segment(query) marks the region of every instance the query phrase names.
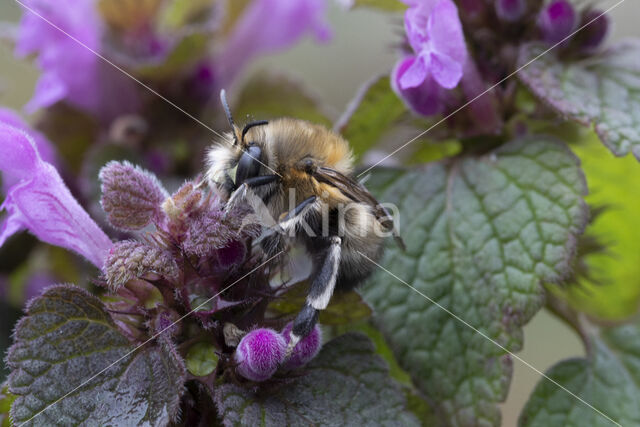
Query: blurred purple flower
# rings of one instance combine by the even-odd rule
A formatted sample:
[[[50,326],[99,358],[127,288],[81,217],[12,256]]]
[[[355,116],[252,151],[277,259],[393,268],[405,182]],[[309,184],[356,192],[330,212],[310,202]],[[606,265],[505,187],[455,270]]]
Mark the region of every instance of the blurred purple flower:
[[[245,335],[240,342],[236,350],[234,358],[238,364],[237,369],[238,373],[247,379],[258,382],[267,380],[275,373],[285,357],[286,346],[284,338],[279,334],[271,329],[261,328],[252,331]]]
[[[120,114],[135,111],[138,101],[135,91],[135,83],[106,63],[95,54],[101,52],[101,40],[104,27],[95,7],[95,0],[25,0],[26,5],[17,36],[16,55],[23,56],[38,54],[38,64],[42,72],[33,97],[25,108],[30,113],[40,108],[45,108],[63,100],[76,107],[107,121]]]
[[[576,27],[577,23],[577,19],[575,10],[571,4],[565,0],[554,0],[541,11],[538,20],[538,26],[542,34],[542,38],[549,44],[559,43],[570,35]]]
[[[526,11],[527,7],[527,0],[495,0],[495,7],[497,16],[501,19],[508,22],[514,22],[522,18]]]
[[[608,35],[610,26],[609,17],[600,10],[594,9],[586,12],[582,17],[580,27],[588,25],[582,29],[578,35],[580,39],[580,48],[585,53],[592,53],[599,48]]]
[[[102,231],[73,197],[55,168],[40,157],[34,140],[23,131],[11,126],[0,124],[0,172],[15,183],[9,190],[0,210],[7,210],[7,216],[0,225],[0,246],[12,235],[26,228],[42,241],[69,249],[83,256],[99,268],[103,267],[104,261],[113,244],[106,234]]]
[[[57,282],[55,278],[50,274],[43,272],[33,272],[27,279],[25,283],[23,294],[24,301],[28,301],[35,297],[40,295],[43,289]]]
[[[318,41],[327,41],[330,37],[330,32],[325,17],[327,5],[325,0],[254,0],[246,9],[236,24],[229,37],[222,52],[216,60],[220,67],[219,76],[221,85],[228,85],[246,64],[260,54],[273,52],[289,47],[308,33],[313,33]]]
[[[458,84],[463,74],[463,67],[467,57],[467,52],[463,32],[456,5],[450,0],[401,0],[410,6],[405,15],[405,27],[408,39],[415,55],[405,59],[406,63],[400,69],[398,73],[398,81],[400,89],[414,88],[423,84],[427,79],[432,78],[443,88],[452,89]]]
[[[13,111],[6,108],[0,107],[0,124],[8,125],[29,133],[34,140],[38,153],[43,161],[50,163],[57,167],[58,165],[56,151],[52,143],[41,133],[30,128],[28,124],[17,114]],[[9,188],[16,184],[17,178],[11,176],[5,175],[2,180],[3,194],[7,193]]]

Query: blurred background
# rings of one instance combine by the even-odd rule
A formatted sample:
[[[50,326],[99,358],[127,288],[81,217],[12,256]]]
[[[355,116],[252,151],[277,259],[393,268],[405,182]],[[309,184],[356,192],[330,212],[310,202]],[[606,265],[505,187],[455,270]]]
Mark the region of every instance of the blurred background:
[[[242,78],[246,79],[267,69],[293,74],[306,84],[327,106],[329,118],[336,119],[364,82],[377,75],[388,73],[398,58],[395,49],[403,33],[401,14],[389,14],[363,9],[357,9],[346,12],[332,2],[329,13],[329,23],[334,35],[328,43],[319,44],[312,40],[306,39],[285,52],[261,58],[253,63]],[[584,351],[578,337],[562,323],[543,310],[525,328],[524,349],[519,355],[542,373],[560,359],[583,355]],[[19,111],[31,97],[39,71],[28,61],[22,61],[14,58],[12,47],[7,44],[0,44],[0,104]],[[518,361],[514,361],[515,374],[508,400],[503,406],[503,421],[505,426],[515,425],[519,413],[540,375]],[[629,36],[640,36],[640,28],[637,24],[637,18],[640,14],[640,3],[635,0],[628,0],[611,12],[614,27],[611,39],[615,40]],[[0,4],[0,22],[17,22],[21,14],[18,4],[11,0],[3,0]],[[0,342],[0,348],[5,348],[12,325],[7,319],[7,312],[3,308],[0,312]],[[616,3],[616,1],[600,2],[602,10]],[[406,141],[400,140],[393,144],[398,146]]]

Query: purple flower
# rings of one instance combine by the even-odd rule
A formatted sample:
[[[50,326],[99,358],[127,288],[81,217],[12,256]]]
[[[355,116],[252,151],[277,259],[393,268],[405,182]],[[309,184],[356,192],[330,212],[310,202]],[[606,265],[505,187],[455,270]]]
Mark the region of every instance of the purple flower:
[[[284,360],[286,345],[284,338],[272,329],[261,328],[252,331],[243,337],[238,346],[234,357],[237,364],[238,362],[237,370],[240,375],[250,380],[258,382],[267,380],[276,372],[279,366]]]
[[[314,329],[295,346],[290,357],[285,361],[284,368],[288,370],[296,369],[308,363],[317,355],[321,348],[322,344],[322,335],[320,326],[316,324]],[[282,336],[284,337],[286,344],[289,344],[291,331],[293,326],[293,322],[288,323],[282,331]]]
[[[222,52],[216,60],[220,67],[219,74],[220,84],[228,85],[239,72],[243,66],[258,55],[284,49],[292,45],[307,33],[313,33],[318,41],[325,41],[331,36],[325,19],[326,7],[326,0],[254,0],[247,8],[236,24]]]
[[[405,28],[409,42],[415,54],[403,60],[404,64],[397,73],[399,86],[402,90],[419,87],[430,78],[443,88],[452,89],[458,84],[463,74],[463,68],[467,55],[463,32],[456,5],[450,0],[402,0],[411,7],[405,12]]]
[[[414,57],[409,57],[399,62],[394,69],[392,73],[391,80],[392,87],[398,96],[403,99],[408,108],[420,115],[431,116],[442,112],[444,105],[443,99],[444,97],[444,90],[435,80],[432,76],[428,76],[419,86],[402,89],[399,81],[400,78],[415,61]]]
[[[582,29],[578,35],[580,39],[580,48],[585,53],[592,53],[599,48],[608,35],[610,25],[609,24],[609,17],[600,10],[588,10],[582,17],[580,26],[588,25]]]
[[[12,235],[26,228],[42,241],[69,249],[85,257],[97,267],[101,268],[112,245],[111,241],[73,197],[55,168],[40,157],[35,142],[27,133],[11,126],[0,124],[0,172],[15,183],[9,190],[0,210],[6,210],[7,214],[0,226],[0,246]]]
[[[95,7],[95,0],[25,0],[26,7],[20,24],[15,53],[19,56],[26,56],[34,53],[38,55],[38,64],[42,72],[33,97],[25,108],[29,112],[48,107],[60,101],[65,100],[75,107],[93,114],[108,121],[117,115],[134,111],[137,106],[137,97],[135,93],[135,84],[127,77],[104,62],[95,54],[101,52],[101,40],[104,27]]]
[[[42,134],[34,130],[30,129],[28,124],[18,115],[13,111],[9,109],[0,107],[0,123],[14,127],[30,134],[34,141],[38,152],[43,161],[50,163],[55,166],[57,166],[57,158],[55,149],[52,143]],[[2,181],[4,195],[6,194],[9,188],[16,184],[17,179],[10,175],[4,175]]]
[[[577,21],[576,13],[572,5],[567,0],[554,0],[541,11],[538,20],[538,26],[542,34],[543,39],[550,44],[555,44],[560,42],[569,36],[573,32],[576,27]]]
[[[497,16],[501,19],[508,22],[514,22],[520,19],[525,14],[527,7],[527,0],[495,0],[495,7]]]

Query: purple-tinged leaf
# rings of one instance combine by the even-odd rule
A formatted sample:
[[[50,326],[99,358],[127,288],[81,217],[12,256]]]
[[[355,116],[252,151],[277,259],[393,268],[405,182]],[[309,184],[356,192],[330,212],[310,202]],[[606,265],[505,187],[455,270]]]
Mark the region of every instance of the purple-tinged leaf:
[[[102,183],[101,187],[102,193],[101,203],[110,224],[116,228],[127,231],[142,229],[152,221],[161,222],[163,215],[161,205],[169,195],[154,175],[126,161],[124,162],[111,161],[100,170],[99,177]]]
[[[184,253],[202,256],[210,255],[216,250],[224,248],[230,245],[233,240],[239,237],[239,232],[238,228],[234,227],[234,220],[229,220],[229,216],[225,217],[224,212],[220,205],[215,204],[210,206],[196,216],[190,219],[188,226],[188,230],[183,245]],[[233,257],[233,253],[226,253],[222,256],[228,255]],[[230,259],[225,257],[225,261],[233,261]]]
[[[113,292],[133,278],[140,277],[147,273],[156,273],[170,280],[176,280],[180,273],[178,265],[170,251],[154,246],[149,245],[142,242],[129,240],[117,242],[111,250],[107,259],[103,270],[109,287]]]
[[[377,355],[370,340],[362,334],[349,334],[338,337],[326,344],[316,358],[305,367],[302,375],[289,379],[287,384],[261,384],[259,399],[253,389],[233,384],[222,384],[215,389],[215,400],[225,426],[248,425],[369,425],[373,422],[378,425],[392,425],[415,426],[420,425],[417,419],[407,411],[406,398],[399,385],[390,378],[387,364]]]
[[[4,243],[8,237],[21,230],[27,229],[42,241],[69,249],[85,257],[100,269],[112,244],[108,237],[89,216],[71,194],[54,167],[40,158],[33,139],[18,129],[0,124],[0,171],[18,181],[9,191],[0,210],[6,210],[8,214],[0,226],[0,246]]]
[[[39,425],[148,425],[163,426],[176,419],[185,376],[184,363],[174,354],[159,346],[146,346],[134,352],[134,348],[116,327],[101,301],[84,290],[73,286],[55,286],[46,290],[42,296],[29,303],[26,315],[18,324],[15,331],[15,342],[9,351],[7,361],[10,368],[9,391],[17,397],[11,408],[13,422],[22,426]],[[91,378],[105,369],[98,377]]]
[[[554,52],[538,57],[547,48],[542,43],[533,43],[522,46],[518,63],[523,66],[534,58],[538,58],[518,73],[519,78],[535,95],[562,115],[587,126],[595,126],[595,130],[602,141],[616,156],[625,156],[631,151],[636,158],[640,159],[640,40],[627,40],[611,47],[601,53],[586,60],[575,62],[560,60]]]

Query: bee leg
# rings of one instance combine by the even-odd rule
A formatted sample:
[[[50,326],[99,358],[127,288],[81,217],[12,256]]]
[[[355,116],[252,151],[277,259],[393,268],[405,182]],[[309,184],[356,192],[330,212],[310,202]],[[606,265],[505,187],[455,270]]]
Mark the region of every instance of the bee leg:
[[[341,238],[335,236],[322,240],[326,240],[328,244],[321,259],[321,263],[317,269],[314,269],[315,274],[304,306],[294,321],[287,350],[287,357],[291,352],[297,343],[311,332],[317,323],[319,311],[325,309],[328,305],[333,294],[339,269],[341,253]]]
[[[279,180],[281,178],[277,175],[262,175],[251,178],[246,179],[244,182],[247,186],[251,188],[255,188],[266,185],[270,184]]]

